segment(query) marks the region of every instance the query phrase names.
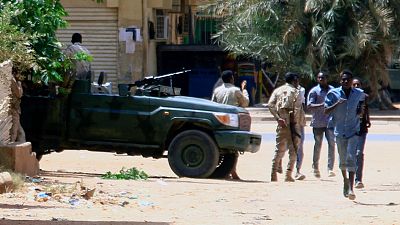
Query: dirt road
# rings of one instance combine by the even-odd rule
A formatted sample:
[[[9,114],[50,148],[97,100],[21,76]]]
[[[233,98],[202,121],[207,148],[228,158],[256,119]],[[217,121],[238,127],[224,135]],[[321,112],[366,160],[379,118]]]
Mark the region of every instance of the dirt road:
[[[100,153],[84,151],[67,151],[44,156],[40,164],[42,170],[40,183],[30,183],[24,192],[0,195],[0,219],[21,220],[35,220],[56,221],[118,221],[163,222],[170,224],[190,225],[197,224],[223,225],[250,224],[258,225],[275,224],[400,224],[400,165],[398,161],[400,154],[398,147],[400,143],[399,132],[400,124],[381,121],[373,124],[366,147],[364,189],[356,190],[357,199],[353,202],[342,197],[342,182],[340,176],[327,177],[327,171],[322,170],[322,179],[313,178],[311,171],[311,164],[313,140],[310,127],[306,127],[305,158],[303,170],[306,180],[293,183],[283,183],[283,175],[278,176],[278,183],[269,183],[269,176],[274,145],[274,137],[275,123],[265,122],[253,125],[253,130],[263,135],[262,149],[259,153],[242,155],[239,159],[238,172],[242,181],[201,179],[177,178],[169,168],[167,160],[115,155],[111,153]],[[34,187],[47,187],[52,185],[56,188],[73,188],[79,185],[96,189],[93,199],[71,202],[53,198],[45,202],[34,201]],[[108,171],[117,172],[123,167],[128,168],[135,167],[146,172],[152,177],[145,181],[113,181],[100,179],[99,175]],[[324,144],[321,156],[321,170],[326,164],[327,150]],[[288,162],[286,155],[284,163]],[[94,224],[109,224],[97,222]]]

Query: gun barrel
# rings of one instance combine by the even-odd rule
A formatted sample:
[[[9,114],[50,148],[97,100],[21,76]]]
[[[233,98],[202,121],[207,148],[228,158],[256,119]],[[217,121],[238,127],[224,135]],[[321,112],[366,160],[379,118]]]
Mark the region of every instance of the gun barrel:
[[[186,73],[192,71],[190,70],[182,70],[177,72],[166,74],[158,76],[149,76],[144,78],[144,79],[136,81],[134,84],[129,84],[129,87],[137,86],[141,86],[145,84],[153,84],[157,81],[161,80],[168,77],[172,77],[172,76],[181,74]]]
[[[158,76],[153,76],[154,79],[161,79],[163,78],[172,76],[185,73],[188,72],[192,71],[190,70],[184,70],[180,71],[172,73],[162,75]]]

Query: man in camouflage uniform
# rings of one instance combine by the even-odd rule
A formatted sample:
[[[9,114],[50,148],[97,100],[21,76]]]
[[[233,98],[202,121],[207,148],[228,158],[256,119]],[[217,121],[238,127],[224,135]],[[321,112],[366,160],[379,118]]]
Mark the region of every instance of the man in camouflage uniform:
[[[273,158],[272,164],[271,181],[277,181],[277,173],[279,165],[287,149],[289,149],[289,163],[288,163],[285,177],[285,181],[290,182],[294,182],[292,176],[292,172],[297,159],[297,150],[301,140],[301,123],[304,116],[304,112],[302,108],[301,96],[298,88],[299,82],[299,75],[295,73],[289,72],[285,75],[286,84],[274,90],[269,100],[268,105],[270,111],[278,123],[276,131],[276,143],[275,154]]]

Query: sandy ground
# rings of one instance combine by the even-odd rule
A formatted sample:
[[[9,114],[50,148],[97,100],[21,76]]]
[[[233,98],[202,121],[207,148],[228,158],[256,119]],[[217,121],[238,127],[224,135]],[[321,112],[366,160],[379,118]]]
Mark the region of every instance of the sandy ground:
[[[0,195],[0,224],[24,224],[13,220],[30,220],[26,224],[86,224],[82,221],[93,221],[89,224],[140,224],[135,222],[163,222],[169,224],[225,225],[246,224],[262,225],[271,224],[400,224],[400,176],[399,151],[400,137],[399,132],[400,122],[377,121],[370,132],[366,147],[364,189],[356,190],[357,197],[354,202],[342,197],[342,185],[341,176],[327,177],[327,171],[322,169],[322,179],[313,178],[311,171],[311,166],[313,139],[310,126],[306,128],[305,154],[303,173],[307,176],[305,180],[292,183],[285,183],[281,174],[277,183],[268,182],[274,145],[274,136],[275,124],[271,122],[253,124],[253,131],[263,134],[263,140],[260,152],[253,154],[245,154],[239,157],[238,172],[242,181],[178,178],[170,169],[166,159],[156,159],[83,151],[66,151],[44,156],[41,162],[41,183],[26,183],[25,191]],[[34,187],[62,186],[68,188],[75,187],[77,181],[81,185],[96,189],[94,196],[88,200],[81,199],[75,204],[53,198],[45,202],[39,202],[34,199]],[[135,167],[152,176],[147,181],[116,181],[99,179],[99,175],[108,171],[117,172],[123,167],[128,168]],[[321,157],[321,170],[326,164],[327,150],[324,144]],[[108,223],[99,221],[133,221],[130,223]],[[283,162],[287,162],[287,154]],[[79,221],[73,223],[67,221]]]

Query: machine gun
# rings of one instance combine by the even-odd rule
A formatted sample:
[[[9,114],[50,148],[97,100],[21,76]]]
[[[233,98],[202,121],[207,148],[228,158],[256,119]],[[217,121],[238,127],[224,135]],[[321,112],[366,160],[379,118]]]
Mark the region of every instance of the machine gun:
[[[176,75],[182,74],[192,71],[190,70],[184,70],[176,72],[162,75],[158,76],[148,76],[141,80],[139,80],[132,84],[127,84],[126,88],[127,90],[125,91],[129,92],[133,87],[137,87],[136,92],[135,90],[135,95],[155,95],[159,96],[164,95],[179,95],[178,92],[180,92],[180,88],[176,88],[173,86],[173,82],[172,78]],[[169,86],[163,85],[165,79],[169,79]],[[120,95],[127,95],[125,94],[121,94],[120,92]]]

